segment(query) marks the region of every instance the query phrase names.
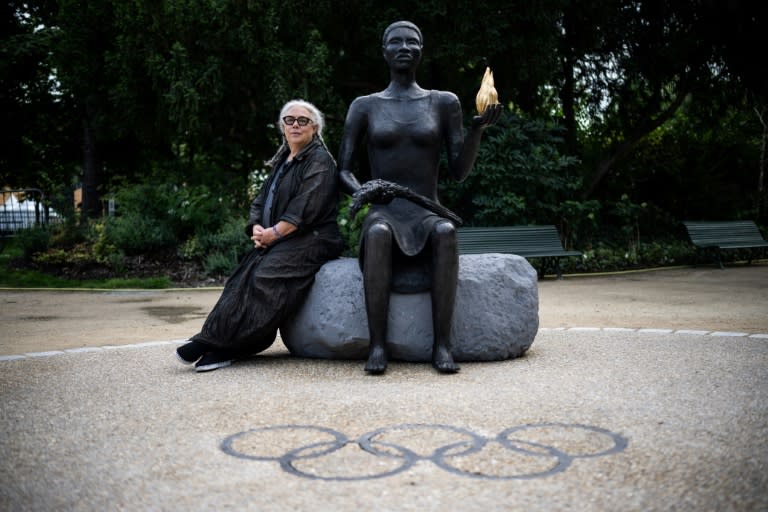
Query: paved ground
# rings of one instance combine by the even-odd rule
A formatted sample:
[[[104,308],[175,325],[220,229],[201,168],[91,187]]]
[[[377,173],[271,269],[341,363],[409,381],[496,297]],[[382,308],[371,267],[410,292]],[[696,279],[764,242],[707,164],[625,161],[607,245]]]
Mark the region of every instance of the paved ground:
[[[221,290],[106,292],[0,291],[0,431],[0,510],[361,510],[595,510],[768,510],[768,264],[715,269],[710,266],[539,282],[541,330],[526,357],[505,362],[464,364],[458,376],[439,376],[428,365],[395,363],[382,377],[366,376],[361,362],[299,360],[289,357],[281,343],[253,360],[207,374],[197,374],[171,358],[177,343],[197,330]]]

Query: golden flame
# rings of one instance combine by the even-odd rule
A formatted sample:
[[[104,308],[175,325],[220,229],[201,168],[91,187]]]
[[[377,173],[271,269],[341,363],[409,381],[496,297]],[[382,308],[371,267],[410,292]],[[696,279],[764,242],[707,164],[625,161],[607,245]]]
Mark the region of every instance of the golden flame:
[[[491,71],[490,67],[486,67],[486,69],[481,84],[480,88],[476,96],[476,106],[478,114],[482,115],[484,111],[489,107],[487,106],[498,104],[498,94],[494,86],[493,72]]]

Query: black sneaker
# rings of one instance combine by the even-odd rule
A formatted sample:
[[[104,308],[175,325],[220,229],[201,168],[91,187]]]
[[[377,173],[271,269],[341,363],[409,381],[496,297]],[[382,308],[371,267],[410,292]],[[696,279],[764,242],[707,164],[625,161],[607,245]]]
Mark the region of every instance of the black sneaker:
[[[192,364],[199,360],[209,349],[209,347],[203,343],[196,341],[191,341],[175,349],[175,353],[180,362],[184,364]]]
[[[234,359],[231,354],[225,351],[209,351],[195,364],[195,372],[206,372],[229,366],[233,363]]]

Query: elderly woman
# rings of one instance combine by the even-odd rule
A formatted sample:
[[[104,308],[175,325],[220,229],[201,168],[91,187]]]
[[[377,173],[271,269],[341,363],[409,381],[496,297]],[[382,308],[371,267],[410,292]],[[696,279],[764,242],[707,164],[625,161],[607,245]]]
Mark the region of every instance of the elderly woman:
[[[279,125],[284,142],[269,163],[273,170],[250,207],[250,218],[245,230],[255,247],[228,279],[222,294],[207,318],[201,331],[177,349],[176,354],[185,365],[195,363],[195,371],[202,372],[228,366],[236,359],[263,351],[273,343],[281,323],[300,306],[313,282],[315,274],[324,263],[341,255],[343,244],[336,221],[339,195],[337,167],[322,138],[324,121],[321,113],[312,103],[294,99],[284,105],[279,116]]]
[[[488,108],[483,115],[474,117],[465,140],[461,105],[456,95],[449,92],[421,89],[414,77],[422,56],[422,34],[417,26],[407,21],[398,21],[384,31],[382,42],[383,56],[390,69],[390,84],[384,91],[355,99],[349,107],[339,157],[340,175],[344,189],[351,194],[360,193],[361,187],[353,173],[361,148],[365,143],[373,185],[382,180],[404,187],[436,204],[440,155],[445,144],[449,174],[456,180],[464,180],[473,166],[483,130],[497,121],[501,110],[499,104]],[[365,369],[372,374],[384,373],[387,366],[386,332],[390,291],[409,292],[431,290],[432,312],[434,332],[432,364],[440,373],[458,372],[451,351],[449,338],[458,278],[458,254],[454,222],[401,196],[388,203],[383,199],[372,205],[363,225],[360,252],[370,339],[369,354]]]

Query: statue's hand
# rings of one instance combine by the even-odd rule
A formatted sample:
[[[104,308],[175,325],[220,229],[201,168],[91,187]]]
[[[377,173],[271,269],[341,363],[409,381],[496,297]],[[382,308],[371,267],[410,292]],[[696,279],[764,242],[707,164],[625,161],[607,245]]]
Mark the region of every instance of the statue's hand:
[[[484,129],[495,124],[499,120],[503,107],[502,105],[497,103],[488,106],[482,115],[474,116],[472,122],[472,127],[476,129]]]

